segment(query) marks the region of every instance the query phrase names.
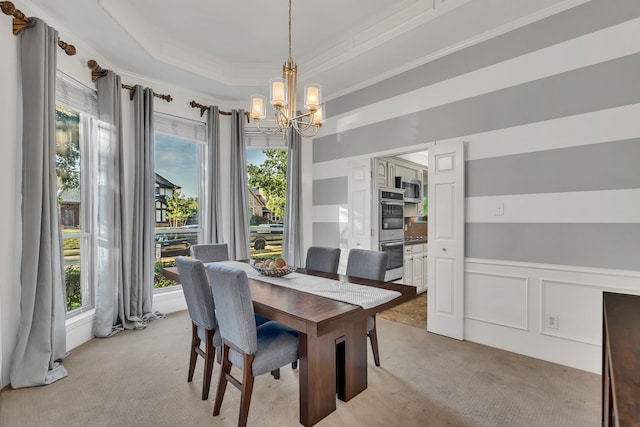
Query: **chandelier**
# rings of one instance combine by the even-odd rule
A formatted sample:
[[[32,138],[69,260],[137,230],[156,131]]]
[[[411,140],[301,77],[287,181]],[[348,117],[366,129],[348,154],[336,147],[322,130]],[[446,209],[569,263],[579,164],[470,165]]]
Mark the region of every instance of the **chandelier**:
[[[323,122],[323,107],[321,102],[322,90],[321,86],[317,84],[305,84],[304,99],[304,107],[306,111],[299,114],[296,107],[297,87],[297,66],[291,55],[291,31],[292,1],[289,0],[288,41],[288,59],[283,65],[282,78],[275,78],[270,80],[270,103],[275,109],[275,119],[266,119],[266,97],[261,95],[252,95],[250,114],[261,132],[267,134],[282,133],[285,138],[292,127],[302,136],[308,138],[315,136],[318,132]],[[275,127],[269,130],[261,129],[261,122]]]

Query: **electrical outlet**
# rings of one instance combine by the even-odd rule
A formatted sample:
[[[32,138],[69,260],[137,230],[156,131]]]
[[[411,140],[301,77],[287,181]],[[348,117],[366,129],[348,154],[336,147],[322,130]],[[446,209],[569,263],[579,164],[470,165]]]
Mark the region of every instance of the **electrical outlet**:
[[[558,329],[559,325],[559,315],[557,314],[547,314],[546,324],[547,328],[552,329]]]

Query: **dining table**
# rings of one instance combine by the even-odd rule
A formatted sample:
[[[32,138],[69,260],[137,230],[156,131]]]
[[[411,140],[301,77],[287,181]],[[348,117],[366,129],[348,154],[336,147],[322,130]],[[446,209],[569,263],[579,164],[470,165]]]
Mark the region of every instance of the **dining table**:
[[[410,300],[416,296],[416,287],[396,283],[372,280],[351,276],[308,270],[301,268],[286,276],[289,280],[277,280],[252,273],[251,268],[247,262],[225,261],[231,265],[244,269],[247,273],[255,312],[297,330],[299,334],[299,389],[300,423],[305,426],[313,426],[336,409],[336,396],[345,403],[367,388],[367,318]],[[177,267],[166,267],[161,271],[165,277],[180,283]],[[316,291],[318,283],[332,286],[328,293]],[[382,294],[386,295],[379,301],[368,299],[367,295],[377,295]],[[339,299],[350,293],[352,302]]]

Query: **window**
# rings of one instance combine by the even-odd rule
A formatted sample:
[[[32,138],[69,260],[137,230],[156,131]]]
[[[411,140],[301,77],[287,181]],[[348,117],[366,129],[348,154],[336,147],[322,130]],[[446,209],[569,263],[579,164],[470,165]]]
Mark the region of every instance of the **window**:
[[[156,270],[154,286],[160,288],[177,285],[160,274],[161,268],[175,265],[175,256],[190,255],[190,246],[197,243],[201,234],[199,201],[201,197],[203,183],[205,128],[204,123],[183,120],[157,113],[154,117],[155,136],[154,140],[155,162],[155,238]]]
[[[282,147],[266,148],[252,146],[247,148],[248,197],[250,237],[250,250],[252,258],[277,258],[282,256],[283,226],[282,219],[284,215],[286,191],[287,149]]]
[[[57,81],[56,132],[56,156],[57,194],[63,251],[67,312],[69,316],[79,313],[93,306],[92,262],[92,153],[91,149],[96,127],[94,118],[97,113],[95,92],[74,81],[61,73],[58,73]]]

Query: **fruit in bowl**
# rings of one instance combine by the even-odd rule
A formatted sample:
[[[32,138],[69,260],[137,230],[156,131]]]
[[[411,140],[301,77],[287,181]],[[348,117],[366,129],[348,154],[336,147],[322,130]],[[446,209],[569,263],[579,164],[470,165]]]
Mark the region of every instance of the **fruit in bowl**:
[[[282,258],[275,259],[252,260],[250,264],[256,270],[261,274],[265,276],[274,277],[281,277],[294,271],[295,271],[295,267],[287,266],[286,261]]]

